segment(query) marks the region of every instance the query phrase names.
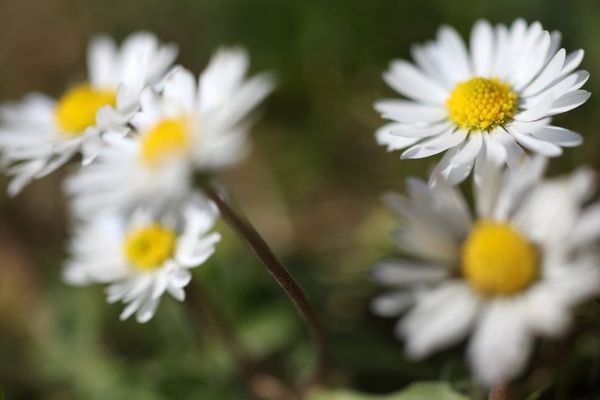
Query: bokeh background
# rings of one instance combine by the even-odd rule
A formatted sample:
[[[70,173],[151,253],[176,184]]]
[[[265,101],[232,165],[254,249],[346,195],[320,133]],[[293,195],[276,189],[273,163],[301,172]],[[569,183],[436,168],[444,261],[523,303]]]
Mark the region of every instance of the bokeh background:
[[[481,398],[484,393],[470,382],[460,346],[420,363],[407,362],[393,333],[394,321],[378,318],[369,313],[369,303],[377,289],[367,274],[374,262],[396,254],[388,233],[396,222],[380,202],[380,195],[387,190],[402,190],[406,175],[425,176],[432,161],[399,161],[399,153],[388,153],[375,143],[373,132],[382,122],[372,108],[375,99],[393,95],[380,78],[390,59],[409,56],[410,43],[431,39],[440,23],[451,23],[465,36],[477,17],[510,24],[517,17],[541,21],[546,29],[562,31],[566,49],[585,48],[583,67],[592,73],[587,89],[600,94],[600,3],[596,0],[411,1],[349,0],[0,0],[0,101],[17,99],[33,90],[59,96],[67,85],[85,79],[85,47],[92,36],[103,31],[119,39],[136,30],[148,30],[180,46],[179,63],[199,73],[214,50],[222,45],[239,44],[249,48],[254,71],[271,70],[278,76],[279,88],[260,110],[261,118],[252,133],[254,149],[250,158],[221,177],[241,206],[308,292],[331,336],[334,365],[332,385],[374,394],[390,393],[416,381],[444,381],[471,398]],[[96,400],[212,399],[287,398],[280,382],[298,383],[309,375],[316,356],[306,331],[286,297],[245,245],[222,223],[218,227],[225,237],[211,261],[197,270],[188,291],[192,300],[182,304],[166,298],[151,323],[119,322],[120,305],[106,305],[101,287],[73,288],[61,283],[61,271],[69,229],[68,207],[61,191],[61,181],[75,165],[32,185],[16,199],[0,196],[0,389],[8,399],[75,399]],[[514,398],[571,399],[600,399],[600,305],[592,302],[577,313],[577,333],[560,342],[539,342],[528,373],[513,386]],[[600,103],[594,95],[586,105],[558,118],[561,124],[584,134],[586,143],[551,164],[551,174],[565,172],[584,163],[600,168]],[[6,178],[1,178],[0,187],[4,193]]]

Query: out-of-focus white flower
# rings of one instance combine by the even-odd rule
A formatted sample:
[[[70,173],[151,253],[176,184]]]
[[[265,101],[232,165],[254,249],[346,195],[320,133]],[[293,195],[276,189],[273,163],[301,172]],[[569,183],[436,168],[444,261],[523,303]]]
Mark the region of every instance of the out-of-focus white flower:
[[[30,94],[21,102],[4,104],[0,109],[0,149],[2,162],[8,169],[8,174],[14,177],[8,190],[11,195],[15,195],[32,180],[49,174],[64,164],[76,153],[81,150],[84,157],[84,164],[89,162],[98,154],[102,133],[114,129],[122,134],[127,132],[125,126],[131,117],[139,108],[139,96],[144,88],[161,80],[175,59],[177,51],[174,45],[161,45],[156,37],[149,33],[142,32],[133,34],[127,38],[119,50],[112,39],[102,36],[93,39],[88,49],[88,81],[71,86],[57,101],[38,93]]]
[[[223,168],[240,160],[248,150],[247,135],[249,126],[248,115],[272,90],[273,83],[269,76],[262,74],[246,80],[248,61],[247,53],[240,49],[226,49],[218,52],[201,75],[198,83],[190,72],[182,68],[177,68],[169,74],[161,84],[159,93],[151,88],[143,92],[141,98],[141,111],[132,118],[131,123],[137,131],[126,137],[114,135],[106,139],[107,145],[94,163],[82,169],[66,183],[67,192],[72,195],[76,214],[84,218],[102,210],[127,210],[139,204],[160,208],[182,198],[190,189],[192,172],[197,171],[207,172]]]
[[[408,180],[408,197],[392,195],[386,198],[389,205],[403,219],[404,225],[394,234],[399,246],[416,258],[409,260],[384,262],[373,269],[375,279],[395,290],[375,299],[372,307],[377,314],[394,317],[408,310],[397,326],[397,334],[405,340],[407,353],[414,358],[422,358],[437,350],[460,341],[473,331],[468,347],[468,358],[475,374],[482,383],[490,385],[507,382],[521,372],[526,363],[535,336],[555,336],[564,332],[572,316],[572,307],[600,292],[600,259],[591,246],[600,236],[600,202],[583,209],[582,204],[591,198],[594,177],[589,171],[580,170],[567,177],[548,180],[541,180],[546,161],[537,157],[503,172],[490,162],[484,167],[480,184],[476,186],[476,215],[474,219],[460,192],[442,179],[433,188],[417,180]]]
[[[437,40],[414,46],[412,52],[415,64],[402,60],[393,61],[383,76],[388,85],[408,99],[390,99],[378,101],[374,106],[384,118],[394,121],[378,129],[376,139],[390,151],[408,148],[401,155],[402,159],[427,157],[446,151],[431,177],[443,177],[453,183],[462,182],[475,166],[475,174],[480,175],[478,168],[487,158],[513,167],[523,155],[523,147],[533,152],[552,157],[560,155],[563,147],[578,146],[582,141],[581,135],[566,129],[551,125],[551,116],[571,110],[586,102],[591,93],[581,89],[590,75],[584,70],[575,71],[583,59],[583,50],[578,50],[568,54],[560,46],[561,36],[559,32],[547,32],[538,22],[528,25],[519,18],[510,27],[500,24],[492,27],[487,21],[477,21],[471,33],[469,52],[456,30],[446,25],[439,29]]]
[[[110,303],[121,301],[127,305],[121,315],[122,321],[135,313],[138,322],[146,322],[152,318],[158,306],[161,296],[166,292],[179,301],[183,301],[185,296],[184,287],[191,281],[191,269],[205,262],[213,254],[215,245],[221,239],[219,234],[209,232],[217,216],[216,208],[211,203],[197,199],[182,208],[182,212],[166,214],[158,218],[152,213],[138,208],[128,219],[115,214],[101,214],[80,226],[71,243],[71,258],[65,266],[64,277],[69,284],[84,285],[95,283],[108,283],[107,298]]]

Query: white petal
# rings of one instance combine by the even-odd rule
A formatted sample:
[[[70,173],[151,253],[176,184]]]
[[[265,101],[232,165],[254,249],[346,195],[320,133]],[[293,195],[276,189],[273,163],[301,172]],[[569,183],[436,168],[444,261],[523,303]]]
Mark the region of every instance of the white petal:
[[[410,138],[404,137],[397,135],[392,134],[392,130],[399,128],[403,128],[404,124],[392,123],[391,124],[387,124],[377,130],[375,134],[376,138],[378,144],[387,146],[387,150],[390,151],[399,150],[411,146],[420,140],[420,138]]]
[[[507,27],[502,24],[496,25],[495,34],[496,41],[495,48],[495,54],[493,55],[494,63],[490,75],[500,78],[501,80],[505,80],[507,59],[509,59],[511,50],[510,46],[509,33]]]
[[[560,49],[545,68],[531,84],[522,92],[522,96],[527,97],[536,94],[547,87],[549,85],[558,77],[561,72],[566,56],[566,50]]]
[[[442,68],[448,68],[449,77],[455,82],[462,81],[468,79],[471,74],[470,62],[466,47],[462,39],[455,29],[446,25],[442,25],[438,31],[438,36],[439,46],[444,48],[446,54],[445,58],[447,62]]]
[[[390,131],[391,135],[396,135],[407,138],[424,138],[429,137],[440,134],[444,132],[451,128],[451,124],[447,122],[442,123],[434,124],[433,125],[421,126],[398,124],[393,127]]]
[[[404,291],[402,292],[395,292],[377,296],[371,303],[371,309],[374,314],[385,317],[391,317],[399,315],[407,309],[414,301],[414,295],[412,292]]]
[[[189,114],[193,113],[196,96],[196,81],[194,75],[189,71],[181,67],[168,75],[165,79],[163,94],[166,104],[172,104],[180,113],[185,112]]]
[[[388,85],[404,96],[432,104],[444,104],[449,93],[433,79],[429,77],[409,63],[402,60],[398,60],[392,62],[388,70],[384,74],[383,78]]]
[[[436,289],[424,293],[415,306],[401,322],[398,328],[400,333],[406,341],[406,350],[409,356],[417,359],[422,358],[438,350],[458,342],[467,334],[476,315],[478,308],[478,302],[468,287],[462,281],[453,281],[445,284]]]
[[[167,288],[168,291],[171,296],[175,299],[179,301],[184,301],[185,299],[185,291],[180,287],[172,283],[170,283]]]
[[[429,183],[430,186],[435,187],[440,181],[444,180],[448,180],[451,173],[457,169],[452,163],[453,158],[454,158],[460,149],[461,148],[457,146],[448,150],[441,159],[430,174]],[[464,172],[459,174],[463,180],[467,177],[470,172],[472,165],[468,166],[468,170]],[[457,183],[461,181],[460,178],[455,177],[449,182],[453,183]]]
[[[465,139],[467,135],[461,131],[456,131],[456,132],[448,130],[444,133],[421,142],[404,151],[401,155],[401,159],[416,158],[422,158],[437,154],[462,143]]]
[[[500,189],[501,179],[501,168],[499,164],[495,163],[491,160],[487,160],[483,164],[483,169],[481,173],[481,179],[479,184],[474,185],[475,203],[477,214],[480,218],[491,218]]]
[[[589,78],[589,72],[581,70],[568,75],[569,76],[559,78],[552,82],[549,87],[542,91],[538,94],[531,97],[524,98],[523,107],[526,109],[531,107],[547,97],[550,97],[556,100],[571,92],[581,88],[586,83]]]
[[[120,315],[120,320],[123,321],[127,319],[137,311],[138,311],[144,300],[144,297],[140,296],[131,301],[127,305]]]
[[[494,219],[501,220],[508,220],[514,212],[517,205],[520,205],[536,186],[541,179],[547,164],[547,159],[540,156],[536,156],[526,161],[522,161],[504,172],[499,191],[494,208],[493,215]]]
[[[501,144],[504,148],[506,153],[506,162],[509,167],[513,168],[526,158],[526,154],[520,146],[511,135],[502,129],[499,129],[494,132],[493,136],[493,140],[497,143]]]
[[[518,375],[523,369],[532,346],[532,340],[527,329],[527,323],[512,303],[508,301],[494,301],[487,309],[482,311],[483,315],[469,344],[468,355],[471,366],[479,381],[485,385],[505,384]]]
[[[461,228],[444,217],[445,213],[427,204],[419,204],[402,196],[391,194],[387,194],[384,199],[388,207],[397,213],[403,218],[405,225],[394,233],[399,245],[408,251],[426,259],[439,263],[450,265],[455,265],[459,251],[459,245],[463,235]]]
[[[479,152],[481,148],[483,141],[482,134],[477,134],[477,133],[469,136],[468,140],[464,144],[454,158],[453,157],[452,163],[460,165],[467,163],[472,163],[475,158]]]
[[[547,31],[543,31],[538,37],[531,51],[527,56],[528,60],[519,73],[518,78],[514,85],[515,90],[520,91],[531,82],[531,81],[538,73],[546,61],[547,57],[547,53],[551,43],[550,35]]]
[[[402,100],[380,100],[375,103],[375,109],[382,114],[382,118],[390,119],[398,122],[409,123],[429,123],[441,121],[447,117],[447,112],[442,106],[433,106],[421,104],[415,102]]]
[[[116,89],[115,81],[117,72],[116,70],[116,46],[113,40],[109,36],[101,35],[92,39],[88,48],[88,61],[89,79],[93,86],[103,88]]]
[[[471,51],[474,74],[478,76],[488,77],[491,71],[492,66],[494,62],[493,58],[494,42],[494,33],[490,24],[484,20],[478,20],[471,32],[470,47]]]
[[[566,59],[564,63],[562,73],[565,75],[575,70],[580,64],[584,56],[584,52],[581,48],[567,55]]]
[[[145,323],[149,321],[154,315],[159,304],[160,298],[153,298],[149,297],[145,299],[145,300],[138,310],[136,314],[136,319],[138,323]]]
[[[573,109],[580,106],[588,100],[592,93],[584,90],[575,90],[564,95],[556,100],[552,103],[552,107],[549,114],[553,115],[565,112]]]
[[[553,97],[547,94],[546,97],[524,111],[517,114],[514,118],[518,121],[534,121],[548,116],[551,109],[552,109],[554,101]]]
[[[417,284],[428,284],[437,282],[448,276],[448,271],[446,267],[442,265],[430,263],[405,261],[404,260],[383,262],[376,265],[372,271],[372,277],[382,284],[394,286],[411,286]]]
[[[595,203],[584,210],[574,228],[570,240],[576,245],[581,247],[594,244],[600,239],[600,203]]]
[[[418,67],[423,70],[425,74],[436,80],[439,84],[448,90],[452,89],[455,83],[450,76],[452,71],[448,70],[442,62],[446,57],[440,49],[437,43],[431,42],[424,45],[415,45],[411,46],[411,54],[413,59]]]
[[[531,135],[539,139],[556,144],[557,145],[565,147],[572,147],[582,145],[583,139],[581,135],[575,132],[562,128],[554,126],[547,126],[537,130],[532,130]]]
[[[483,150],[485,159],[490,161],[497,165],[503,165],[507,159],[506,148],[502,145],[502,141],[498,140],[498,135],[494,132],[484,135],[484,146]]]
[[[510,134],[522,145],[528,149],[536,153],[546,156],[550,157],[554,157],[558,156],[562,154],[562,149],[558,146],[549,142],[542,140],[536,138],[530,135],[523,133],[519,132],[518,130],[511,127]]]
[[[178,268],[170,273],[169,277],[169,281],[174,285],[180,287],[184,287],[188,285],[192,278],[191,272],[188,269]]]
[[[556,296],[551,286],[541,283],[535,287],[531,288],[521,301],[522,303],[522,308],[521,312],[524,313],[524,319],[527,323],[532,331],[541,334],[549,336],[558,336],[564,333],[571,321],[570,315],[571,313],[566,303]]]
[[[446,169],[442,172],[449,184],[457,184],[463,181],[468,176],[472,169],[475,159],[481,150],[482,144],[482,134],[471,134],[468,141],[464,143],[455,155],[450,159],[449,164]]]

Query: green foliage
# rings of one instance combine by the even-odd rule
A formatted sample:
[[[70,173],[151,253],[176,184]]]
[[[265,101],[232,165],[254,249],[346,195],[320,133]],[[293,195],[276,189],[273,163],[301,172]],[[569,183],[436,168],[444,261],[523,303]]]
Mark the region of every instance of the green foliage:
[[[384,395],[367,395],[345,390],[337,390],[329,392],[325,392],[314,395],[310,400],[434,400],[468,400],[466,397],[454,391],[448,384],[442,383],[428,382],[430,383],[416,383],[412,384],[407,388],[394,394]]]
[[[566,49],[586,48],[584,66],[593,76],[585,88],[596,94],[585,106],[557,118],[557,124],[583,133],[587,145],[566,151],[560,159],[552,161],[551,172],[561,173],[584,163],[598,167],[600,158],[598,123],[600,5],[597,1],[529,0],[168,0],[1,0],[0,5],[0,100],[15,100],[35,89],[58,97],[67,85],[83,79],[86,43],[93,34],[103,32],[119,38],[143,28],[179,45],[181,64],[199,73],[214,50],[220,45],[241,44],[250,50],[253,71],[270,70],[277,75],[279,86],[262,109],[252,135],[253,153],[246,162],[222,177],[241,206],[306,290],[328,330],[333,350],[334,376],[346,386],[367,393],[398,393],[386,396],[362,395],[344,390],[316,394],[312,400],[362,400],[465,399],[448,385],[477,393],[464,362],[464,348],[459,346],[419,363],[408,360],[393,333],[395,321],[372,316],[368,306],[376,290],[367,273],[372,264],[394,253],[394,246],[387,233],[396,222],[378,200],[382,192],[401,189],[407,175],[425,176],[432,160],[403,162],[375,143],[373,133],[383,122],[371,107],[376,99],[394,95],[380,77],[391,58],[409,57],[411,43],[432,39],[440,23],[451,23],[465,36],[476,18],[508,23],[518,17],[541,21],[549,30],[561,30]],[[60,279],[69,222],[61,189],[62,171],[32,185],[17,200],[0,198],[0,381],[8,400],[69,400],[250,399],[243,373],[223,335],[186,303],[163,300],[155,319],[146,325],[118,321],[119,305],[107,305],[101,287],[69,288]],[[225,226],[218,226],[224,237],[210,263],[195,270],[187,294],[201,289],[227,325],[227,331],[244,346],[259,369],[293,386],[305,378],[316,360],[312,343],[293,306],[250,252]],[[582,311],[592,335],[579,345],[561,342],[539,343],[530,374],[510,387],[518,399],[547,386],[541,397],[559,400],[600,397],[600,339],[597,334],[598,304]],[[424,380],[438,383],[409,385]],[[572,355],[566,362],[561,358],[563,353]]]

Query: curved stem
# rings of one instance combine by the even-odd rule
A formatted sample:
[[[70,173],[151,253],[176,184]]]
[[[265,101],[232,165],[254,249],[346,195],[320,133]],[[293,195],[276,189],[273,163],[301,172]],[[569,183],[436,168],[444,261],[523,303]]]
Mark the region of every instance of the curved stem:
[[[489,400],[505,400],[507,397],[508,386],[504,384],[499,384],[494,386],[490,389],[489,398]]]
[[[242,214],[235,211],[224,198],[207,179],[199,179],[199,183],[205,193],[218,207],[224,220],[241,236],[257,255],[274,278],[281,286],[292,301],[305,322],[318,347],[318,366],[312,382],[316,384],[323,382],[327,375],[329,364],[329,354],[327,337],[321,325],[313,308],[303,290],[278,259],[262,237],[248,220]]]

